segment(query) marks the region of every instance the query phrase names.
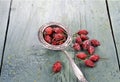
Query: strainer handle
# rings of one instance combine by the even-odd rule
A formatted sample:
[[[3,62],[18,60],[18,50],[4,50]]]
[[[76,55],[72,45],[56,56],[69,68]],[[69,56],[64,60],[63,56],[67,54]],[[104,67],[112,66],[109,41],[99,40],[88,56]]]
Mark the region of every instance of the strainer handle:
[[[75,63],[74,61],[70,56],[67,51],[63,50],[62,50],[66,55],[69,61],[70,65],[71,65],[74,72],[74,73],[78,79],[79,81],[80,82],[88,82],[84,76],[82,72]]]

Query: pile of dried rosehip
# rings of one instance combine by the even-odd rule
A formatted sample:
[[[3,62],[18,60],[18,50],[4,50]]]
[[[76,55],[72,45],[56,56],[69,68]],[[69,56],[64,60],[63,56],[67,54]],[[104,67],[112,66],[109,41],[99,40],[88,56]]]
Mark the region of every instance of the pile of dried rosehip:
[[[67,37],[66,31],[62,28],[56,25],[52,25],[47,27],[46,27],[43,33],[44,39],[47,43],[54,45],[58,45],[62,44],[66,41]]]
[[[76,34],[76,35],[73,47],[75,49],[73,50],[80,51],[80,50],[83,52],[80,52],[77,54],[76,55],[77,58],[83,60],[86,66],[90,67],[94,67],[95,66],[95,62],[97,62],[100,58],[101,57],[97,54],[95,54],[95,48],[99,46],[100,46],[100,42],[98,40],[94,39],[89,40],[89,37],[87,36],[88,32],[87,30],[79,30]]]

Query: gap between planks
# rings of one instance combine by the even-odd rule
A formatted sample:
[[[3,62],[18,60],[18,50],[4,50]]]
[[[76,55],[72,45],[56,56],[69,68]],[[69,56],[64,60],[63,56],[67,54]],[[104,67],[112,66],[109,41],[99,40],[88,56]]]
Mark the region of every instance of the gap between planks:
[[[113,31],[113,27],[111,18],[109,8],[108,0],[105,0],[107,11],[109,21],[111,30],[112,35],[115,48],[115,50],[117,58],[119,69],[120,72],[120,60],[119,59],[117,46],[114,33]]]
[[[11,12],[12,0],[10,2],[9,13],[8,14],[7,27],[6,28],[4,41],[3,47],[1,60],[0,71],[0,75],[1,77],[2,68],[4,56],[5,48],[7,39],[8,27],[9,29],[10,16]]]

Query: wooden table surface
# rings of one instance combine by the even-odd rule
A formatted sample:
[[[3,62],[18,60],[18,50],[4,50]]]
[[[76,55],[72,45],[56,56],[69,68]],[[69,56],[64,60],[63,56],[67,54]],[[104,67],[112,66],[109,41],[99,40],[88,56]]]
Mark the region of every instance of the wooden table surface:
[[[82,64],[78,64],[86,78],[87,78],[88,82],[120,82],[120,37],[119,39],[120,33],[120,1],[105,0],[0,0],[0,66],[1,64],[0,71],[1,71],[0,82],[78,82],[78,81],[73,72],[66,57],[62,52],[58,51],[54,51],[48,50],[39,45],[41,44],[40,43],[37,36],[38,30],[40,26],[44,24],[52,21],[61,23],[68,27],[71,31],[71,33],[77,32],[80,29],[87,29],[89,32],[89,37],[98,39],[101,43],[101,46],[97,48],[96,53],[98,53],[102,58],[106,58],[108,60],[103,60],[101,59],[97,64],[95,68],[90,68],[86,67]],[[61,72],[53,75],[51,71],[52,64],[57,60],[61,60],[64,65],[64,67]],[[68,52],[71,54],[71,58],[75,56],[74,50],[67,48]]]

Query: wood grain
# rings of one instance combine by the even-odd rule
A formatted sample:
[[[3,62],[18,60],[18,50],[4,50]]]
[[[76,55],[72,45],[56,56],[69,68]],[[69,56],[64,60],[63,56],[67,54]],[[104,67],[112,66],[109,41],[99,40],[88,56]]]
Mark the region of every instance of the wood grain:
[[[120,61],[120,50],[119,52],[120,48],[120,38],[119,40],[120,32],[119,28],[120,24],[120,14],[119,16],[120,10],[120,1],[108,1],[108,4],[111,18],[112,25],[113,31],[115,37],[115,41],[117,48],[119,59]]]
[[[0,0],[0,63],[1,65],[1,60],[3,48],[5,36],[5,34],[7,26],[8,17],[10,4],[10,0]]]
[[[96,49],[96,53],[100,54],[100,56],[104,58],[108,58],[108,60],[102,60],[101,58],[101,61],[97,63],[96,68],[94,69],[85,68],[83,72],[85,72],[85,75],[87,75],[89,80],[87,81],[94,82],[111,82],[116,81],[114,82],[119,82],[120,78],[119,78],[120,76],[118,64],[113,41],[110,27],[108,17],[106,8],[106,4],[105,1],[98,1],[94,0],[93,2],[89,1],[84,2],[85,8],[84,14],[82,11],[83,15],[81,17],[81,21],[84,22],[82,26],[80,27],[88,29],[89,33],[89,35],[91,39],[94,38],[98,39],[101,43],[101,46]]]
[[[79,64],[79,65],[83,72],[89,82],[119,82],[120,78],[119,70],[113,41],[110,27],[107,13],[105,1],[87,0],[33,0],[13,0],[12,7],[10,24],[8,34],[8,40],[7,40],[5,52],[4,57],[4,63],[2,72],[1,81],[6,82],[60,82],[78,82],[72,71],[68,61],[65,55],[60,51],[54,51],[48,50],[42,47],[39,42],[37,36],[38,30],[40,26],[46,23],[53,21],[61,23],[67,26],[71,31],[72,34],[80,29],[88,29],[90,38],[95,38],[101,41],[101,46],[96,49],[96,53],[100,54],[100,56],[104,58],[108,58],[108,60],[102,60],[98,62],[95,68],[88,68],[83,65],[85,64]],[[57,60],[61,60],[63,63],[63,68],[61,72],[57,74],[52,74],[51,70],[52,64]],[[74,53],[72,49],[69,48],[67,49],[73,58],[75,53]]]

